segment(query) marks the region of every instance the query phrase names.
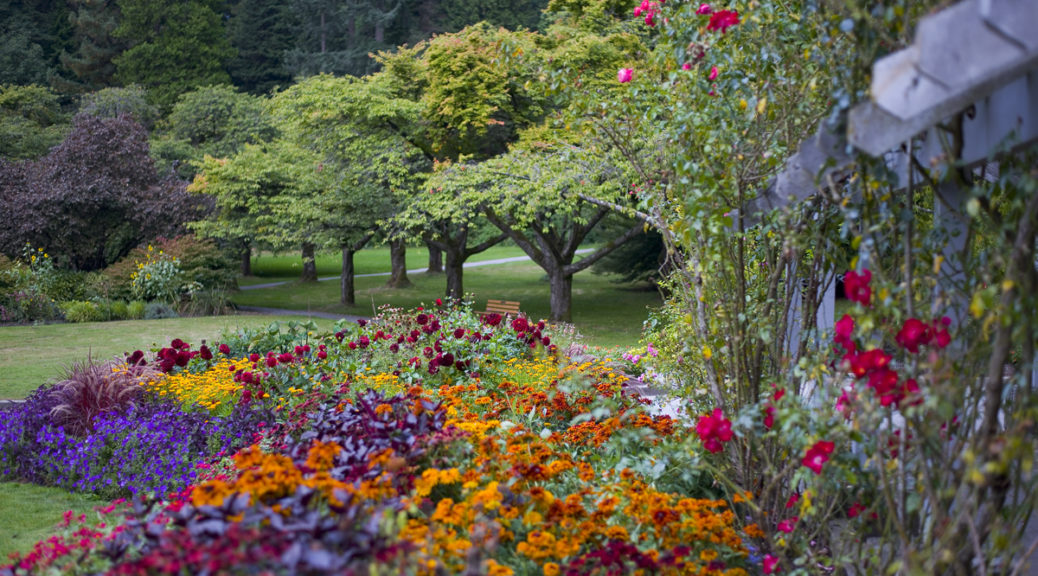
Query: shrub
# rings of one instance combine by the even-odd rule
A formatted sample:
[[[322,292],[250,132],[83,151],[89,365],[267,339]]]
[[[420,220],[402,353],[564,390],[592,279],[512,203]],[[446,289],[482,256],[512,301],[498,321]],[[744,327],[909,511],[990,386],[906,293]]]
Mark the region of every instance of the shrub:
[[[104,320],[103,313],[96,303],[88,301],[70,301],[62,304],[61,307],[68,322],[76,323],[95,322]]]
[[[142,319],[145,317],[146,309],[146,303],[138,300],[130,302],[127,306],[127,312],[126,317],[129,319]]]
[[[191,292],[186,300],[181,303],[180,312],[189,316],[208,316],[225,314],[230,308],[227,292],[222,289],[202,289]]]
[[[0,263],[0,322],[27,322],[43,320],[52,320],[60,318],[60,311],[51,295],[55,288],[59,275],[49,254],[38,248],[34,250],[31,245],[27,244],[22,249],[22,258],[13,262],[5,258],[5,262]]]
[[[152,243],[153,249],[178,259],[184,282],[197,282],[207,289],[229,289],[235,286],[237,275],[236,263],[219,249],[211,239],[200,239],[192,235],[183,235],[171,239],[159,238]],[[122,298],[132,298],[132,276],[137,270],[137,262],[144,262],[147,257],[147,246],[133,249],[129,255],[106,269],[104,273],[111,283],[112,296]]]
[[[148,301],[156,300],[168,303],[174,303],[179,300],[184,280],[178,258],[165,254],[161,249],[156,253],[153,247],[149,245],[144,262],[137,262],[137,269],[131,276],[131,290],[134,296]]]
[[[129,318],[128,304],[122,300],[112,301],[110,306],[111,318],[113,320],[121,320]]]
[[[175,318],[179,317],[177,313],[172,307],[165,303],[159,302],[150,302],[145,306],[143,319],[154,319]]]

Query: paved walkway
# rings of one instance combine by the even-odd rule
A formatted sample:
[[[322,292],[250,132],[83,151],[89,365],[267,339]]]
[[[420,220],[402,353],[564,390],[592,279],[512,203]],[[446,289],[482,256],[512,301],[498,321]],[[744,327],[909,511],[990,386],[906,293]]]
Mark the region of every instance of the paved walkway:
[[[512,257],[473,262],[467,262],[463,264],[463,268],[467,268],[527,261],[532,260],[527,256],[520,256],[516,257]],[[240,290],[245,291],[261,289],[274,287],[291,283],[293,281],[280,281],[240,287]],[[356,274],[355,278],[390,276],[391,272],[381,272],[379,273]],[[407,270],[407,274],[418,274],[427,272],[428,268],[420,268]],[[339,280],[341,276],[331,276],[327,277],[318,278],[318,281],[328,281]],[[594,249],[580,249],[575,252],[581,254],[592,252]]]
[[[361,319],[367,320],[371,317],[315,311],[285,309],[249,306],[236,306],[237,311],[273,315],[295,315],[338,320],[343,319],[354,321]]]

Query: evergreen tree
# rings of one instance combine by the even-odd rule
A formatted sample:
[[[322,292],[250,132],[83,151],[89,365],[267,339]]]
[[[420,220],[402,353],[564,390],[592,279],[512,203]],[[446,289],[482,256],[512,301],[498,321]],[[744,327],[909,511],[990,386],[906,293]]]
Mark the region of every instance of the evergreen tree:
[[[48,2],[34,2],[28,1],[9,3],[0,6],[0,83],[9,84],[46,84],[54,74],[53,47],[60,44],[55,34],[58,6],[53,6]]]
[[[201,86],[229,83],[231,79],[223,67],[235,54],[228,41],[219,12],[222,3],[216,0],[117,0],[123,18],[115,32],[116,36],[128,40],[132,46],[115,59],[118,79],[123,82],[140,84],[147,89],[153,102],[165,110],[170,109],[180,94]]]
[[[242,0],[232,10],[233,15],[227,27],[231,46],[237,50],[237,56],[228,63],[228,70],[235,86],[254,94],[265,94],[277,86],[285,87],[291,83],[292,76],[284,64],[285,53],[294,48],[300,23],[293,8],[281,0]]]
[[[62,66],[74,79],[58,85],[64,90],[77,92],[94,91],[110,86],[114,83],[116,68],[113,59],[123,52],[127,44],[114,36],[120,14],[116,0],[70,0],[75,10],[68,18],[73,28],[74,52],[63,51],[59,58]]]

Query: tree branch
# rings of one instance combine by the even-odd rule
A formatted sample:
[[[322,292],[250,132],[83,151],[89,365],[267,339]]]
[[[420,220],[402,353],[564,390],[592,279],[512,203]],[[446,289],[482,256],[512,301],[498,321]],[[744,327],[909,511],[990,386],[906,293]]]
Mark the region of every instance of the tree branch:
[[[601,247],[590,255],[564,267],[564,274],[571,275],[581,271],[589,267],[596,262],[639,234],[644,232],[645,224],[640,221],[637,225],[631,228],[619,237],[614,239]]]
[[[597,206],[604,207],[625,215],[631,216],[643,222],[647,222],[652,226],[658,229],[665,228],[664,224],[649,214],[639,211],[635,209],[592,197],[584,194],[577,194],[580,199]]]
[[[471,249],[466,249],[464,253],[464,257],[467,258],[472,255],[480,253],[496,245],[509,237],[507,233],[503,233],[493,238],[485,241],[477,245]]]
[[[544,260],[543,255],[532,243],[525,235],[515,229],[496,214],[492,208],[484,207],[484,212],[489,221],[510,237],[533,261],[543,268],[547,270],[547,264]]]

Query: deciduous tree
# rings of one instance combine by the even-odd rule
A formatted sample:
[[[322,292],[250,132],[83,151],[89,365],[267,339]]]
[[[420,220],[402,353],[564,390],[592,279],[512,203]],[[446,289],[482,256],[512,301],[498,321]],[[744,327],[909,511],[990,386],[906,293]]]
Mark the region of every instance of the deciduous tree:
[[[5,253],[14,255],[27,242],[47,250],[61,261],[75,269],[88,270],[100,269],[117,260],[139,243],[159,235],[171,235],[180,230],[183,222],[198,215],[199,206],[186,195],[179,180],[159,177],[148,154],[147,132],[127,115],[114,118],[79,115],[74,121],[72,131],[62,143],[40,160],[3,165],[5,186],[0,190],[0,204],[9,218],[0,237],[0,245]]]

